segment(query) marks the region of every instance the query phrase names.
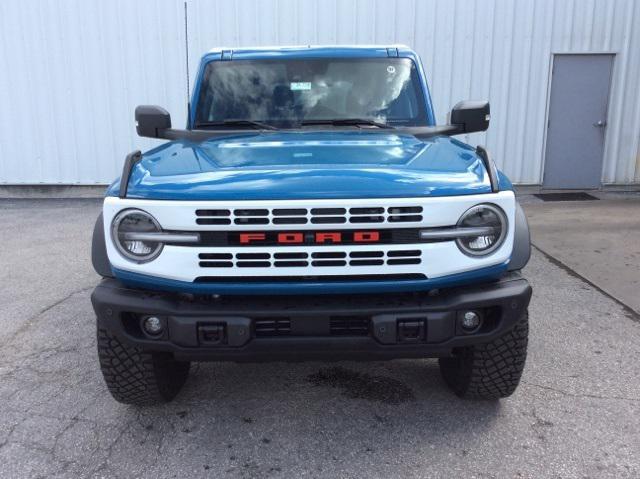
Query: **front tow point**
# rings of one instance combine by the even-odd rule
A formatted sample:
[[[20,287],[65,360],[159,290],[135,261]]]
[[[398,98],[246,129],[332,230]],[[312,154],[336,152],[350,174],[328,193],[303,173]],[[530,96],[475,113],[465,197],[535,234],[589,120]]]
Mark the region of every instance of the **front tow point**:
[[[424,342],[427,338],[427,317],[413,313],[405,313],[403,314],[383,314],[372,317],[373,331],[374,336],[377,341],[383,344],[412,343]]]
[[[425,339],[425,321],[422,319],[408,319],[404,320],[399,320],[397,326],[398,330],[397,337],[398,342],[403,343],[411,343],[420,342]]]

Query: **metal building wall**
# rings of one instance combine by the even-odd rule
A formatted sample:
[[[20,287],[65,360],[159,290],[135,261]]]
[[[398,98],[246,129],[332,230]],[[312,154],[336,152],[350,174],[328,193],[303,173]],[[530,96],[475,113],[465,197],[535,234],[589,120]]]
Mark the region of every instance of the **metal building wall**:
[[[185,0],[100,2],[73,0],[50,2],[7,0],[0,5],[0,183],[103,183],[118,175],[125,153],[135,148],[147,148],[153,143],[135,136],[132,115],[135,104],[154,103],[166,106],[179,126],[186,114],[185,40],[189,50],[189,69],[192,83],[200,55],[214,46],[403,43],[413,47],[422,56],[439,120],[443,122],[450,107],[459,99],[486,98],[492,102],[492,124],[488,133],[471,135],[469,142],[487,144],[501,168],[517,183],[538,184],[542,181],[547,100],[552,53],[615,52],[615,56],[602,182],[625,184],[640,181],[640,87],[640,32],[632,26],[640,20],[640,1],[628,0],[186,0],[188,18],[185,38]]]
[[[184,3],[180,1],[120,0],[107,2],[82,0],[1,0],[0,5],[0,183],[94,184],[111,182],[120,172],[126,154],[136,148],[148,149],[154,142],[136,137],[133,112],[136,105],[147,102],[165,105],[178,119],[186,117],[186,71]]]

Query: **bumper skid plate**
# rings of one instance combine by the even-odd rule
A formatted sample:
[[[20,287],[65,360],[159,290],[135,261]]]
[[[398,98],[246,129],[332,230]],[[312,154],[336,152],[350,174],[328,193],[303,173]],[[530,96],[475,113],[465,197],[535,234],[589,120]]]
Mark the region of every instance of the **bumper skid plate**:
[[[100,327],[108,329],[126,343],[150,351],[169,351],[177,358],[190,360],[243,361],[334,359],[382,359],[448,356],[456,348],[489,341],[509,330],[522,316],[529,303],[532,288],[518,273],[509,273],[500,280],[479,285],[451,288],[425,293],[403,293],[370,295],[270,296],[220,297],[183,295],[126,288],[115,279],[104,279],[93,292],[92,301]],[[161,334],[148,335],[142,326],[143,320],[151,315],[160,318],[162,326]],[[475,312],[481,319],[479,324],[471,329],[461,321],[466,312]]]

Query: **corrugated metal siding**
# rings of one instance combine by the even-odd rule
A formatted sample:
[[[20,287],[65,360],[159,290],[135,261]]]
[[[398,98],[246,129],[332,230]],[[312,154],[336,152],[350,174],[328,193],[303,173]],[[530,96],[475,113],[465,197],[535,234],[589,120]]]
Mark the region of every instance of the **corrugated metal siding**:
[[[492,106],[492,126],[487,134],[470,135],[469,142],[487,144],[501,168],[517,183],[538,184],[542,181],[547,100],[552,53],[615,52],[603,178],[604,183],[640,182],[640,88],[640,32],[632,26],[640,20],[640,2],[632,0],[513,0],[187,0],[189,65],[192,83],[200,56],[214,46],[405,43],[421,54],[428,75],[438,119],[444,123],[447,111],[458,99],[489,98]],[[85,183],[106,182],[118,175],[125,153],[135,148],[147,148],[152,142],[135,137],[132,115],[136,104],[155,103],[168,107],[176,125],[181,125],[186,114],[184,0],[157,2],[27,2],[14,0],[0,3],[0,101],[0,183]]]
[[[179,121],[186,117],[186,74],[184,4],[180,1],[125,1],[96,2],[81,0],[49,1],[22,0],[0,2],[0,183],[109,183],[120,173],[125,154],[136,148],[150,148],[154,143],[135,136],[133,113],[136,105],[147,102],[165,105]]]

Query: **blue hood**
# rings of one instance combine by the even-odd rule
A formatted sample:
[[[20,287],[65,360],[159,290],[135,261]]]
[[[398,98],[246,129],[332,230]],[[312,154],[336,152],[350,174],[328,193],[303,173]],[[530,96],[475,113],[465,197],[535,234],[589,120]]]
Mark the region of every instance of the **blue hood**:
[[[381,132],[299,132],[249,133],[245,135],[199,142],[179,141],[169,142],[144,154],[132,173],[127,196],[131,198],[182,200],[255,200],[447,196],[492,192],[489,179],[481,160],[470,146],[448,137],[436,137],[425,142],[409,135]],[[120,182],[116,181],[108,190],[107,195],[118,196]]]

